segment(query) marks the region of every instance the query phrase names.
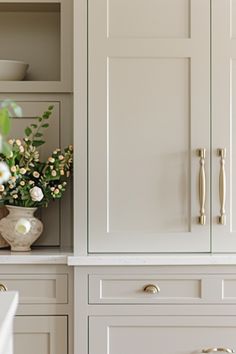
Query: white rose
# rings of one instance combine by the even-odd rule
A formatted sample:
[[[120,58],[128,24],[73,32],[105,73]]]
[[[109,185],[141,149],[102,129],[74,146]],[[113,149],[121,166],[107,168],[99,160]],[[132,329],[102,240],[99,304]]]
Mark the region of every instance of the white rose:
[[[42,200],[44,196],[42,191],[41,188],[40,188],[36,186],[31,189],[30,190],[30,195],[32,200],[35,201],[40,201]]]
[[[4,184],[2,183],[7,182],[11,175],[11,173],[10,173],[8,165],[4,162],[0,162],[0,184]]]
[[[31,223],[29,222],[30,221],[24,218],[22,218],[18,220],[15,226],[15,230],[19,233],[24,235],[28,233],[30,231],[31,227]]]

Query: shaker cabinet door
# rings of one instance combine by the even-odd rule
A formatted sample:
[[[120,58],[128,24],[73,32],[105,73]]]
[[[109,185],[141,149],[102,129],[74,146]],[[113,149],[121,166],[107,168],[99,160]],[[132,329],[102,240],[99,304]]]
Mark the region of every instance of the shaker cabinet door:
[[[236,346],[235,329],[236,331],[236,321],[235,317],[219,317],[215,316],[211,317],[206,316],[202,317],[197,316],[195,317],[188,316],[188,317],[169,316],[165,317],[159,316],[115,316],[113,317],[91,317],[89,320],[89,354],[142,354],[146,353],[151,354],[163,353],[168,354],[192,354],[211,353],[217,351],[213,349],[220,348],[217,352],[232,353]]]
[[[210,129],[210,0],[88,0],[88,75],[89,183],[89,253],[104,252],[210,252],[210,211],[209,207]],[[206,149],[205,160],[196,154],[198,149]],[[199,221],[200,214],[205,224],[201,225]]]
[[[14,335],[14,353],[19,354],[67,354],[67,316],[18,316],[15,318]]]
[[[212,16],[213,20],[212,25],[212,117],[213,125],[212,139],[213,143],[212,156],[212,189],[213,243],[213,252],[236,252],[236,148],[236,0],[214,0],[212,3]]]

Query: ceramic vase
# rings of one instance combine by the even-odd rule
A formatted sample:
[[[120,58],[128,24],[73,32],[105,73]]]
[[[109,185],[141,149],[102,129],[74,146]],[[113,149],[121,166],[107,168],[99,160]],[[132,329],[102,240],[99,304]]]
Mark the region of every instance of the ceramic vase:
[[[34,216],[35,211],[36,213],[37,208],[31,208],[11,206],[6,206],[9,212],[7,216],[0,220],[0,232],[2,236],[11,247],[11,251],[21,251],[23,252],[31,250],[31,245],[38,239],[41,234],[43,230],[43,225],[41,221]]]
[[[5,207],[4,205],[0,207],[0,220],[8,215],[9,213],[6,207],[6,205]],[[9,245],[6,241],[2,236],[0,232],[0,249],[4,248],[8,248],[9,246]]]

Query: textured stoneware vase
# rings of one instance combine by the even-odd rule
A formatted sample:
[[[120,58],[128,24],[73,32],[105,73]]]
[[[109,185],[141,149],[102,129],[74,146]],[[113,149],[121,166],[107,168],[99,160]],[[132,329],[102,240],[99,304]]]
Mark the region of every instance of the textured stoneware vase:
[[[9,213],[7,216],[0,220],[0,232],[2,236],[7,242],[11,247],[12,251],[31,251],[31,245],[38,239],[41,234],[43,230],[43,225],[41,221],[35,217],[34,218],[34,214],[37,208],[27,208],[23,207],[7,206]],[[21,220],[25,221],[29,225],[29,229],[24,232],[18,230],[17,225]]]
[[[5,206],[1,206],[0,209],[0,220],[5,217],[9,214],[9,212]],[[9,247],[9,245],[6,241],[2,236],[0,232],[0,249]]]

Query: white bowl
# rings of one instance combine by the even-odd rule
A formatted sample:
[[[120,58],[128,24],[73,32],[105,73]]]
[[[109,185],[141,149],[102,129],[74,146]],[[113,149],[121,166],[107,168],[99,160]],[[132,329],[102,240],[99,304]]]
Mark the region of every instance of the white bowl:
[[[0,60],[0,81],[19,81],[23,80],[26,74],[27,68],[28,70],[29,65],[21,61],[9,60]]]

